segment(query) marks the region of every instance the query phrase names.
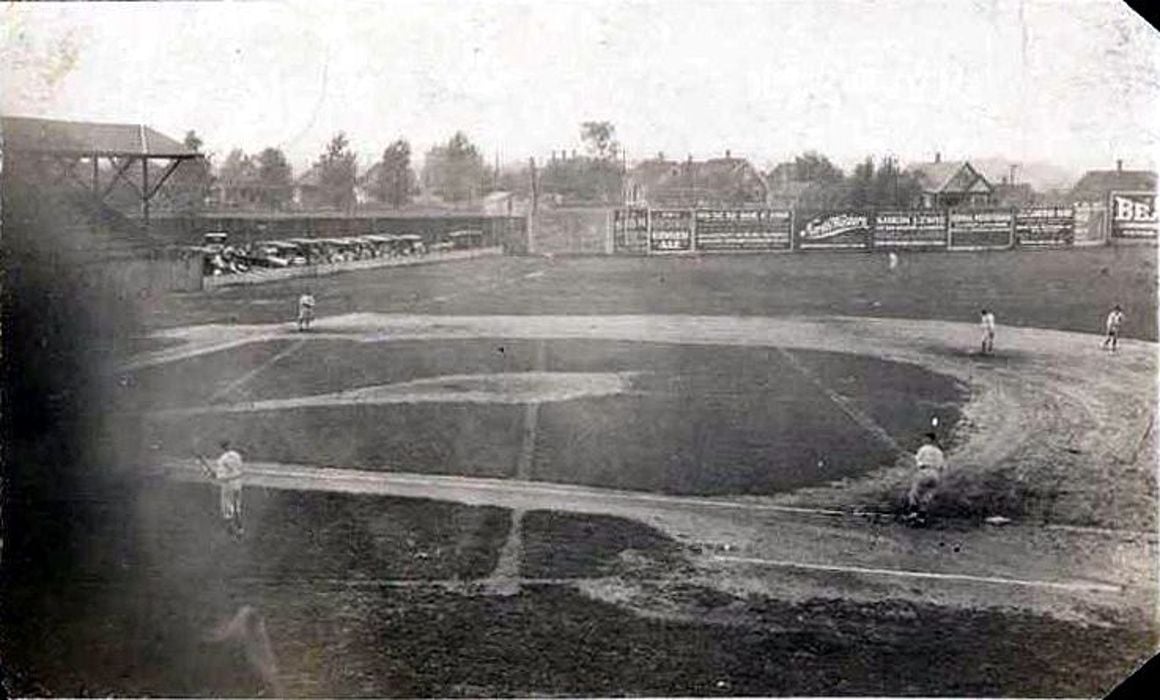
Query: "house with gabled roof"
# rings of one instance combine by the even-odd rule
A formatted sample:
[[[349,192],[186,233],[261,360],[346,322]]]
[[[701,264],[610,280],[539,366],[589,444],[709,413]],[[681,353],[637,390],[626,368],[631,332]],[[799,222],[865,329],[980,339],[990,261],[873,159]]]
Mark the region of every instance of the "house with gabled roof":
[[[923,208],[974,207],[989,206],[995,204],[995,187],[968,161],[943,161],[937,153],[933,162],[911,164],[906,170],[915,177],[921,188],[919,205]]]
[[[746,159],[733,157],[727,150],[725,156],[701,161],[687,160],[683,162],[664,159],[663,155],[639,163],[629,171],[626,183],[626,199],[630,204],[657,207],[759,207],[767,205],[769,187],[761,173]]]

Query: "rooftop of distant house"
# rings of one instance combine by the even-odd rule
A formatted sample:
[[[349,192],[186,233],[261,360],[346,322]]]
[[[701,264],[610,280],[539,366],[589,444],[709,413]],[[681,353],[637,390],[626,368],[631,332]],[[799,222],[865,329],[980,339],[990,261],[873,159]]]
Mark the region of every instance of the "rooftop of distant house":
[[[1157,188],[1157,175],[1154,171],[1124,169],[1121,160],[1115,169],[1103,170],[1090,170],[1084,174],[1072,189],[1071,199],[1075,201],[1095,201],[1105,199],[1111,191],[1155,192]]]

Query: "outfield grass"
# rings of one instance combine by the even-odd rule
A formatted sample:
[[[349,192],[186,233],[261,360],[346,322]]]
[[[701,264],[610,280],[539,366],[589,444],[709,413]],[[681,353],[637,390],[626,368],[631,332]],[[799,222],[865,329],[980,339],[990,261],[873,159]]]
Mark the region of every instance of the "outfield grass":
[[[464,314],[595,314],[856,315],[976,322],[980,307],[992,308],[1000,324],[1099,333],[1110,306],[1120,302],[1128,315],[1124,336],[1156,341],[1157,253],[1152,245],[1059,250],[903,254],[901,267],[892,275],[882,254],[838,253],[757,256],[535,258],[491,258],[434,266],[358,272],[307,281],[284,282],[161,299],[148,318],[154,326],[168,326],[210,322],[272,322],[292,320],[296,295],[309,286],[319,299],[318,313],[323,316],[358,311]]]

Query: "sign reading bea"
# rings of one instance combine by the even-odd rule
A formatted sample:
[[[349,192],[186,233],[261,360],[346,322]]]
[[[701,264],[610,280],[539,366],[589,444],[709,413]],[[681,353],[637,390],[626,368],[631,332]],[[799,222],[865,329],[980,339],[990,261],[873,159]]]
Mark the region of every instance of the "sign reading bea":
[[[1156,211],[1156,193],[1112,192],[1111,197],[1112,223],[1112,235],[1116,237],[1149,238],[1156,238],[1160,222]]]

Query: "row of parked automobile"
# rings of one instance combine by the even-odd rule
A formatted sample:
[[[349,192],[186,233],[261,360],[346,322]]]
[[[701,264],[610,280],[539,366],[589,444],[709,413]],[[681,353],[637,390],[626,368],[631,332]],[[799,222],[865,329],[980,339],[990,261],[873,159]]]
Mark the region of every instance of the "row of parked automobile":
[[[482,243],[482,231],[467,230],[450,233],[436,243],[428,245],[421,236],[413,234],[391,235],[370,235],[340,238],[295,238],[284,240],[260,241],[232,246],[228,241],[228,234],[221,232],[207,233],[203,246],[196,246],[192,250],[203,255],[205,276],[220,275],[289,267],[349,262],[382,258],[420,256],[429,253],[480,247]]]

